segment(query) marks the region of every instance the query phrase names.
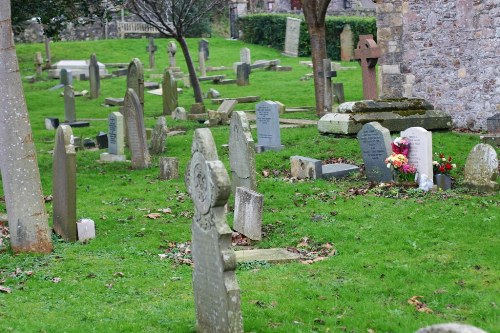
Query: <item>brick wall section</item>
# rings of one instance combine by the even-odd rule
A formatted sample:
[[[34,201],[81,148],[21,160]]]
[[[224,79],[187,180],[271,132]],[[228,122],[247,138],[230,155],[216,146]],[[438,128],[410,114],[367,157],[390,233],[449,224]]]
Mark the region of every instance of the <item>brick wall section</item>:
[[[378,41],[384,55],[379,62],[380,97],[416,97],[425,98],[438,109],[444,110],[452,116],[455,127],[467,127],[473,129],[486,129],[486,118],[500,111],[500,2],[496,0],[403,0],[397,1],[377,0]]]

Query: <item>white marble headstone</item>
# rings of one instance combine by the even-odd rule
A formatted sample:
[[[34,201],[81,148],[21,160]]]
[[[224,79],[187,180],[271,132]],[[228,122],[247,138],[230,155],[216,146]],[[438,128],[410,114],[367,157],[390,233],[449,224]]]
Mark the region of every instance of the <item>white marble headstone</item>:
[[[433,176],[433,168],[432,161],[433,163],[432,148],[432,133],[421,127],[411,127],[400,133],[401,137],[405,137],[409,139],[410,144],[409,151],[409,164],[413,164],[416,167],[419,178],[416,180],[419,181],[420,176],[425,175],[432,180]]]

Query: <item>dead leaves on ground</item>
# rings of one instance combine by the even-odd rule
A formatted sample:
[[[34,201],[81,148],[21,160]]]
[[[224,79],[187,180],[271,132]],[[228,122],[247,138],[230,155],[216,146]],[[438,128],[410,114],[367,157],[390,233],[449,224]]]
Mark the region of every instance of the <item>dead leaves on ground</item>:
[[[433,310],[427,307],[427,304],[419,300],[423,298],[423,296],[412,296],[407,302],[412,305],[416,307],[415,308],[418,312],[429,313],[433,313]]]
[[[298,253],[300,256],[300,262],[304,264],[312,264],[326,259],[337,254],[337,250],[335,249],[334,245],[328,242],[323,244],[317,243],[312,242],[310,238],[304,236],[297,245],[296,247],[288,247],[287,250],[294,253]]]
[[[191,251],[191,241],[181,242],[165,241],[165,244],[160,247],[165,249],[164,253],[159,254],[160,259],[171,259],[175,264],[184,265],[188,265],[193,266],[193,261]]]

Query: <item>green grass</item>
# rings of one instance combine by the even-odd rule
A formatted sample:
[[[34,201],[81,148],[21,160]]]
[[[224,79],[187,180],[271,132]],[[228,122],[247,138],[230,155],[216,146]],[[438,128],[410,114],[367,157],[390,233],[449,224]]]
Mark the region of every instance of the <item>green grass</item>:
[[[412,332],[429,324],[454,321],[471,324],[492,332],[500,331],[498,311],[499,269],[499,194],[485,195],[473,192],[462,186],[463,168],[467,154],[479,140],[477,135],[440,132],[433,133],[433,148],[453,156],[457,165],[454,190],[447,192],[430,193],[394,188],[372,188],[362,195],[355,195],[353,190],[369,187],[360,174],[341,181],[313,181],[291,182],[284,178],[290,156],[299,155],[322,159],[344,157],[360,165],[363,159],[356,138],[319,135],[315,127],[282,129],[283,152],[257,154],[258,189],[265,197],[263,224],[271,232],[255,246],[262,248],[296,246],[306,236],[315,245],[330,243],[337,249],[337,255],[313,264],[255,265],[256,269],[241,268],[236,272],[241,291],[245,332],[385,332]],[[192,332],[196,329],[190,267],[159,259],[167,241],[184,242],[190,240],[190,226],[193,209],[182,179],[158,181],[157,157],[153,157],[153,167],[147,170],[131,170],[127,164],[98,164],[99,151],[82,150],[77,153],[78,215],[96,221],[97,238],[87,244],[67,243],[54,237],[55,249],[51,255],[12,255],[8,249],[0,249],[0,284],[13,289],[11,294],[0,293],[0,332]],[[252,49],[252,59],[281,59],[283,65],[294,66],[291,72],[253,71],[248,87],[202,85],[204,91],[213,86],[225,97],[260,95],[262,99],[278,100],[289,106],[312,106],[314,102],[313,81],[298,81],[309,69],[297,63],[300,59],[283,57],[274,49],[211,38],[209,66],[229,66],[239,58],[239,49],[244,46]],[[37,150],[44,194],[52,193],[52,156],[47,152],[53,149],[55,132],[44,129],[44,117],[63,117],[64,109],[60,91],[48,91],[58,80],[24,85]],[[85,59],[94,51],[101,62],[127,62],[136,55],[146,62],[146,40],[53,43],[53,59]],[[98,100],[77,98],[77,118],[82,119],[104,118],[117,108],[101,107],[105,97],[121,97],[125,91],[125,78],[101,80],[102,94]],[[187,134],[168,138],[166,156],[178,157],[182,175],[187,165],[193,131],[200,124],[168,119],[169,128],[186,128]],[[361,99],[360,68],[338,73],[337,82],[344,82],[347,100]],[[43,44],[17,46],[22,75],[33,74],[32,53],[43,50]],[[161,97],[146,94],[146,125],[151,127],[161,111]],[[228,127],[221,126],[212,129],[221,160],[229,167],[227,151],[219,147],[228,142]],[[100,130],[107,131],[106,121],[94,120],[89,128],[74,128],[74,135],[93,138]],[[168,40],[157,40],[157,74],[167,61],[165,49]],[[414,296],[421,296],[433,313],[418,312],[406,301]],[[169,207],[173,212],[155,220],[145,218],[146,213]],[[187,108],[194,101],[189,88],[180,97],[180,104]],[[89,89],[88,82],[75,81],[76,90]],[[263,177],[262,170],[276,170],[277,176]],[[238,110],[254,109],[253,104],[238,104]],[[289,116],[314,119],[312,112]],[[197,39],[188,41],[196,55]],[[178,64],[186,70],[179,54]],[[5,205],[0,202],[0,212],[5,212]],[[235,77],[229,70],[226,76]]]

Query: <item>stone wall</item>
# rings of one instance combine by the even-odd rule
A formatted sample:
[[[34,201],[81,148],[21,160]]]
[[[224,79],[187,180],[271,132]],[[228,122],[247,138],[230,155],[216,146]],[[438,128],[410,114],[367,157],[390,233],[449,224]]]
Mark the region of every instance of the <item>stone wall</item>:
[[[500,2],[496,0],[473,1],[469,0],[377,0],[378,43],[384,53],[379,62],[380,97],[416,97],[425,98],[437,108],[445,111],[452,116],[455,127],[466,127],[477,130],[486,128],[486,118],[500,111]]]
[[[346,16],[375,16],[375,8],[373,4],[372,0],[351,0],[352,7],[348,9],[344,8],[344,0],[331,0],[328,9],[328,15],[339,16],[343,15]],[[302,14],[302,10],[294,11],[291,10],[291,0],[275,0],[273,6],[273,12],[286,13],[291,13]]]

